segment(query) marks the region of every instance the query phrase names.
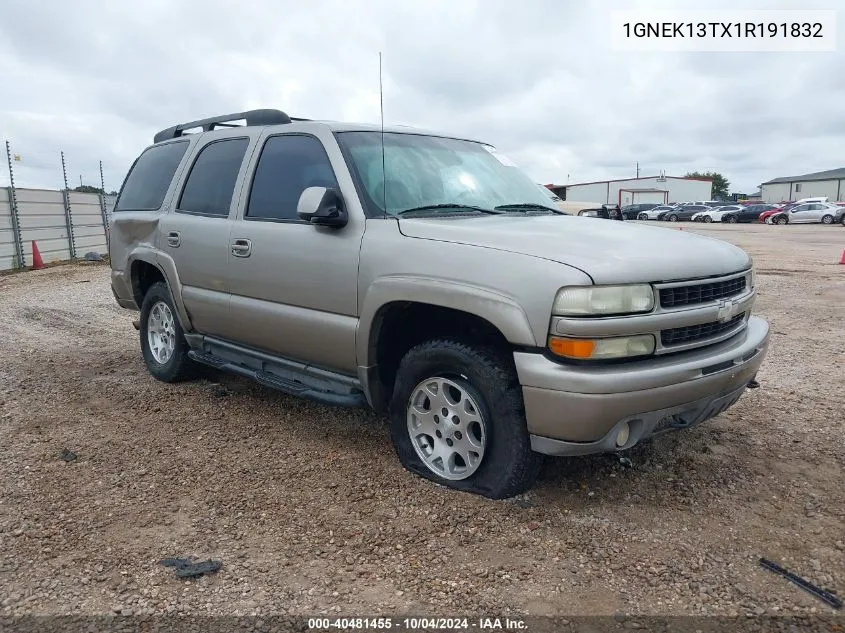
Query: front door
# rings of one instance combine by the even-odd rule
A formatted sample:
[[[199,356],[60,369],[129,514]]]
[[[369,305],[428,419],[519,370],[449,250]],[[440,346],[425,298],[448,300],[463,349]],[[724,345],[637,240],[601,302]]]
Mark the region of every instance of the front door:
[[[231,313],[238,326],[232,338],[240,343],[292,359],[351,374],[356,373],[355,340],[357,325],[357,285],[359,253],[365,225],[364,217],[350,212],[349,224],[340,228],[319,227],[300,220],[297,215],[297,203],[303,190],[311,186],[331,187],[341,191],[336,174],[347,168],[335,145],[331,160],[324,144],[335,142],[331,136],[323,140],[309,134],[289,133],[269,136],[263,140],[250,188],[244,191],[244,200],[232,227],[229,245],[229,280],[231,292]],[[342,193],[346,200],[355,193],[348,189]]]
[[[243,138],[224,138],[200,145],[183,185],[176,192],[176,209],[161,218],[158,250],[174,260],[179,277],[182,297],[194,329],[201,334],[223,335],[229,330],[228,244],[231,227],[230,212],[237,208],[233,201],[235,188],[250,141]]]
[[[797,224],[812,222],[813,221],[813,212],[811,208],[814,204],[804,203],[806,204],[799,205],[790,211],[789,222]]]

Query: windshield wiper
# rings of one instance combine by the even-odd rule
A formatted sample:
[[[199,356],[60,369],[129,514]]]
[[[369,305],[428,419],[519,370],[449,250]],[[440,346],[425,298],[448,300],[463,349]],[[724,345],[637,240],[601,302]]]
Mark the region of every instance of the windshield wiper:
[[[517,203],[515,204],[508,204],[496,206],[494,210],[511,211],[518,211],[541,210],[550,212],[556,214],[565,214],[563,211],[539,204],[533,203]]]
[[[454,203],[444,203],[442,204],[423,205],[402,210],[395,213],[398,216],[410,213],[419,212],[434,211],[445,209],[470,210],[487,214],[499,214],[497,211],[477,206]]]

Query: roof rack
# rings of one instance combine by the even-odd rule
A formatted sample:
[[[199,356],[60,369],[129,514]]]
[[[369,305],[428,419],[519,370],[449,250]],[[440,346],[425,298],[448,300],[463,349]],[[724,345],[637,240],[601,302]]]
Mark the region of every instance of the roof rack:
[[[239,127],[230,123],[234,121],[245,120],[247,126],[254,126],[287,124],[293,121],[302,121],[307,119],[293,119],[283,112],[275,109],[258,109],[248,111],[217,116],[205,119],[179,124],[158,132],[154,137],[155,143],[179,137],[187,130],[200,127],[204,131],[211,131],[218,127]]]

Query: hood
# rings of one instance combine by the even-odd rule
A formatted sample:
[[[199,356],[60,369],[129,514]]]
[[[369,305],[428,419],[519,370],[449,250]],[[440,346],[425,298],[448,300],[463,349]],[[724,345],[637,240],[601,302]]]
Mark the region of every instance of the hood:
[[[653,227],[619,221],[571,216],[521,216],[515,215],[439,218],[408,218],[399,220],[400,231],[407,237],[464,244],[522,254],[554,261],[577,268],[590,276],[596,284],[670,281],[734,273],[750,267],[752,259],[743,250],[723,241],[672,228]]]

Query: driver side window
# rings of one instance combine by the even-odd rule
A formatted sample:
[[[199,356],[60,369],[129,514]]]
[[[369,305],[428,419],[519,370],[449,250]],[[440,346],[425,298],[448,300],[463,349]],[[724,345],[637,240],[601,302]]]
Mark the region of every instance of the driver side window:
[[[318,186],[339,189],[338,185],[328,157],[322,144],[317,138],[305,135],[290,134],[271,137],[266,141],[255,171],[245,217],[247,219],[285,221],[300,221],[297,212],[299,197],[307,187]]]

